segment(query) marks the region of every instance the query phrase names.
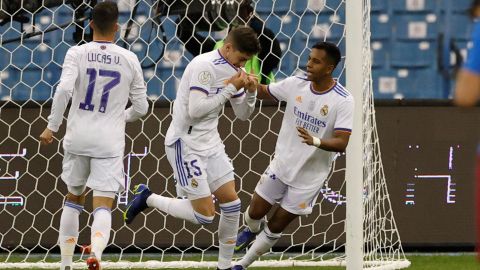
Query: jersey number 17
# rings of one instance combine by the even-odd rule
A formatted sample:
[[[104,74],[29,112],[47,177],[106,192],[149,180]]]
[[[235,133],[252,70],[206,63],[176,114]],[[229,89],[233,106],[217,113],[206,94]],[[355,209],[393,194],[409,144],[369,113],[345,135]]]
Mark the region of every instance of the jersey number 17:
[[[117,71],[107,70],[100,69],[98,73],[99,76],[112,78],[103,88],[100,104],[99,112],[105,113],[107,106],[109,95],[110,90],[120,83],[121,74]],[[85,100],[79,104],[79,108],[83,110],[93,111],[95,106],[92,103],[92,99],[95,88],[95,86],[97,75],[97,70],[93,68],[87,68],[86,72],[89,78]]]

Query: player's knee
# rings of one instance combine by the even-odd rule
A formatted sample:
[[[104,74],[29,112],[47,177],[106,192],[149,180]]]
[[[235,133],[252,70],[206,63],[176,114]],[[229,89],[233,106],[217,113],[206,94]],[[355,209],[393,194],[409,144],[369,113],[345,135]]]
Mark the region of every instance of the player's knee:
[[[195,212],[204,216],[214,216],[215,214],[215,206],[210,196],[208,197],[193,201],[191,201],[193,208]]]
[[[285,228],[286,227],[282,224],[280,224],[269,222],[268,221],[268,226],[265,227],[265,230],[267,234],[267,237],[269,233],[273,235],[273,236],[278,235],[278,239],[279,238],[281,234]]]
[[[195,211],[194,212],[195,218],[197,222],[195,223],[203,225],[211,224],[213,222],[215,215],[215,213],[214,213],[211,215],[204,215]]]
[[[86,186],[84,185],[82,186],[67,186],[67,187],[69,194],[68,193],[67,197],[69,196],[73,198],[76,197],[80,197],[84,196],[85,190],[86,190]]]
[[[254,204],[250,204],[246,212],[248,214],[248,218],[255,220],[259,220],[263,218],[265,214],[263,213],[265,213],[264,209],[262,209],[258,206]]]
[[[85,186],[68,186],[68,193],[66,196],[66,201],[79,205],[83,205],[85,200]]]

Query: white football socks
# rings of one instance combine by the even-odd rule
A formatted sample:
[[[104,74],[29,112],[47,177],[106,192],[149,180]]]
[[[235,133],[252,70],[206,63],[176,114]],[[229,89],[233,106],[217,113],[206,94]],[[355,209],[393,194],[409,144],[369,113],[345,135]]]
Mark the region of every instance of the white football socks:
[[[70,267],[72,270],[72,264],[73,256],[79,233],[79,215],[83,210],[83,206],[67,201],[66,201],[63,209],[60,221],[59,234],[59,244],[61,252],[61,265],[60,269],[65,270],[66,267]]]
[[[281,237],[281,233],[273,233],[269,230],[268,226],[265,226],[264,230],[258,234],[252,246],[248,250],[247,254],[236,264],[242,265],[245,269],[250,265],[262,255],[270,250],[275,244],[279,239]]]
[[[218,268],[223,269],[228,269],[230,268],[237,236],[239,224],[241,205],[240,199],[231,202],[220,204],[221,214],[218,231],[219,247]]]
[[[112,221],[111,214],[111,209],[104,207],[98,207],[93,211],[92,215],[93,217],[93,221],[91,229],[91,251],[100,262],[103,252],[107,245],[110,237],[111,225]]]

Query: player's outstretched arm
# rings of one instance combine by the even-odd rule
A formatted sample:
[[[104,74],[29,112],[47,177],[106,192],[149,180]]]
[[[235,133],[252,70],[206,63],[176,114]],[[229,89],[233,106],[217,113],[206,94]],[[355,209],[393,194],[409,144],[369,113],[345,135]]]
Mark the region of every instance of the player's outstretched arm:
[[[146,85],[144,81],[140,64],[136,58],[134,69],[134,79],[131,85],[129,97],[132,104],[129,108],[125,110],[125,118],[126,122],[131,122],[135,121],[143,116],[148,112],[147,91]]]
[[[53,133],[57,132],[62,123],[64,114],[69,101],[73,93],[74,86],[78,76],[78,62],[76,59],[76,47],[73,47],[68,50],[63,64],[61,77],[60,78],[60,82],[56,89],[54,96],[50,115],[48,117],[48,124],[46,128],[40,136],[40,142],[45,145],[49,144],[53,142]]]
[[[334,131],[334,137],[326,139],[320,139],[313,136],[309,134],[307,130],[301,127],[297,127],[299,137],[303,139],[302,142],[312,146],[317,147],[323,150],[334,152],[344,152],[349,142],[350,132],[338,130]]]
[[[263,100],[277,100],[269,93],[268,89],[268,85],[262,84],[258,84],[257,91],[257,98]]]

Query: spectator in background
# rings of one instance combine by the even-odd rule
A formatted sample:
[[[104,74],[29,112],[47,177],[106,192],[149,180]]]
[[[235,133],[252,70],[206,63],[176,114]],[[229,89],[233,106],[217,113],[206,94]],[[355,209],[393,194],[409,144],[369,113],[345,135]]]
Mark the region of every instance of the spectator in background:
[[[460,71],[457,77],[457,81],[455,90],[454,103],[459,106],[468,107],[476,105],[480,97],[480,0],[473,0],[470,10],[470,15],[474,22],[474,26],[472,36],[473,47],[469,51],[465,65]],[[478,258],[480,261],[480,146],[477,150],[477,163],[476,176],[477,180],[476,197],[476,206],[477,212],[476,216],[477,230],[477,246]]]
[[[474,26],[472,36],[473,47],[469,51],[465,65],[460,71],[457,78],[454,101],[456,105],[463,106],[474,106],[480,98],[480,0],[474,0],[469,13],[474,21]]]
[[[261,19],[254,15],[254,9],[251,0],[244,0],[239,8],[239,19],[244,22],[256,32],[261,46],[260,52],[245,64],[245,68],[248,74],[252,70],[262,84],[268,84],[274,80],[273,70],[277,68],[282,54],[279,43],[272,30],[266,27]],[[199,34],[193,21],[187,18],[181,18],[178,22],[177,35],[181,41],[185,44],[185,48],[194,56],[208,52],[221,47],[224,40],[216,41],[209,36],[203,36]]]

